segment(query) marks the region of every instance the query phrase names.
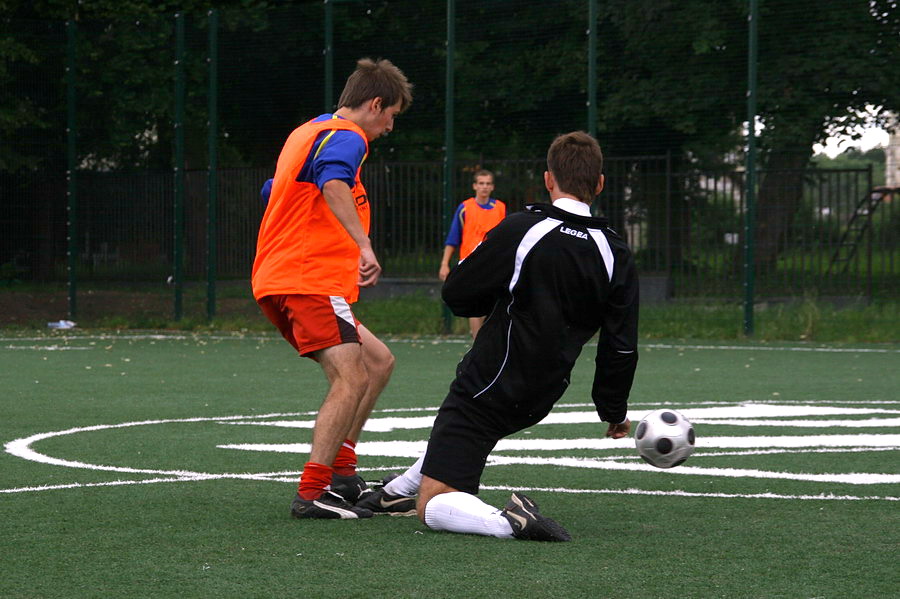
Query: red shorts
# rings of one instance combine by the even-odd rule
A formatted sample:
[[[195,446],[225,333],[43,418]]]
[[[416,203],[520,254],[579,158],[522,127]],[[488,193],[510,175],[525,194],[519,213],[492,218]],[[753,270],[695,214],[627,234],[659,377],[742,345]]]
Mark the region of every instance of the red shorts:
[[[266,316],[279,330],[283,336],[302,356],[311,357],[312,352],[345,343],[361,343],[357,327],[359,322],[354,316],[346,299],[340,296],[306,295],[268,295],[257,301]]]

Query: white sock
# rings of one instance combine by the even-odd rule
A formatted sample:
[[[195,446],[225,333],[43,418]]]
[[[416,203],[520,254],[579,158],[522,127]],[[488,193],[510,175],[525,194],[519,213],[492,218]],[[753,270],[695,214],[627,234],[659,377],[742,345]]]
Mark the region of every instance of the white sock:
[[[409,497],[415,497],[418,493],[422,479],[421,469],[424,458],[424,453],[407,471],[387,484],[383,489],[388,493],[392,495],[399,495]]]
[[[483,502],[475,496],[464,492],[450,492],[434,496],[427,504],[425,510],[425,521],[427,526],[434,530],[445,530],[450,532],[476,534],[501,538],[513,538],[512,528],[508,521],[501,515],[501,511]]]

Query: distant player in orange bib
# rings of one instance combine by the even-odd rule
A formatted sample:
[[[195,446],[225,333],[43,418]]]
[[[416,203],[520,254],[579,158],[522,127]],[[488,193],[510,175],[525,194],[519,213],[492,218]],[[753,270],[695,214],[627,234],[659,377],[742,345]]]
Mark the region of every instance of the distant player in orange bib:
[[[502,221],[506,215],[506,207],[503,202],[491,197],[494,187],[493,172],[483,169],[476,172],[473,179],[473,189],[476,195],[461,203],[455,212],[446,241],[439,271],[440,280],[445,281],[450,271],[450,259],[458,247],[459,250],[459,261],[462,262],[481,242],[489,231]],[[485,316],[468,318],[473,339],[484,322]]]
[[[393,130],[394,118],[412,103],[411,86],[402,72],[388,60],[361,59],[348,79],[334,114],[324,114],[298,127],[289,136],[279,156],[265,212],[260,227],[252,277],[253,294],[264,313],[299,354],[318,361],[330,386],[316,418],[309,461],[305,464],[290,512],[296,518],[369,518],[373,512],[353,505],[367,491],[365,482],[357,475],[355,445],[377,398],[389,380],[395,360],[389,349],[356,319],[350,306],[358,299],[359,287],[375,286],[382,271],[369,238],[370,212],[369,199],[360,179],[360,171],[369,149],[368,143]]]

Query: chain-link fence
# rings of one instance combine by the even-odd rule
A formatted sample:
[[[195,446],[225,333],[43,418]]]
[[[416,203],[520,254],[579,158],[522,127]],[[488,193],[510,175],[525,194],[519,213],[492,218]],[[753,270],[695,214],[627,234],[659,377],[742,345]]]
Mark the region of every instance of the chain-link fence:
[[[757,1],[460,0],[408,2],[329,0],[220,10],[98,19],[84,13],[63,20],[12,15],[3,19],[0,122],[0,271],[3,281],[68,281],[74,296],[76,284],[174,281],[209,286],[210,296],[192,301],[214,302],[216,281],[248,279],[262,207],[258,194],[288,133],[302,122],[332,109],[345,79],[360,56],[389,57],[414,82],[414,103],[389,137],[374,142],[362,174],[373,201],[373,238],[387,277],[435,279],[449,216],[458,202],[471,195],[471,174],[480,167],[496,172],[496,196],[514,209],[545,199],[543,154],[555,134],[579,128],[597,134],[606,155],[607,188],[594,204],[631,243],[644,276],[661,280],[666,296],[741,299],[750,272],[760,297],[834,295],[897,299],[900,286],[900,196],[884,188],[884,161],[849,168],[812,162],[812,144],[861,122],[860,110],[875,124],[891,124],[889,109],[900,109],[900,12],[896,2],[872,0],[758,0],[758,79],[748,81],[748,17]],[[747,93],[755,96],[758,151],[752,227],[747,228]],[[746,264],[748,240],[754,242],[753,269]]]

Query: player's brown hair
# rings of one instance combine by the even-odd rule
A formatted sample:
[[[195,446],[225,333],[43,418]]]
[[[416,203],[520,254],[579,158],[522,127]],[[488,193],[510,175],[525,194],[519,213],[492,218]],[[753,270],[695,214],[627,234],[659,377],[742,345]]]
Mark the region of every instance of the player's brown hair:
[[[348,78],[338,102],[338,108],[346,107],[352,109],[358,108],[366,102],[378,97],[382,99],[383,110],[401,102],[401,112],[405,111],[412,102],[412,85],[407,79],[403,72],[387,59],[381,59],[374,61],[369,58],[358,59],[356,69]]]
[[[495,178],[491,170],[483,169],[478,169],[473,175],[473,183],[477,182],[478,177],[486,176],[490,176],[492,178],[492,182]]]
[[[564,191],[587,203],[591,203],[595,196],[595,191],[603,169],[603,156],[599,143],[592,137],[581,130],[557,136],[549,148],[547,156],[547,167],[555,179],[560,190]]]

